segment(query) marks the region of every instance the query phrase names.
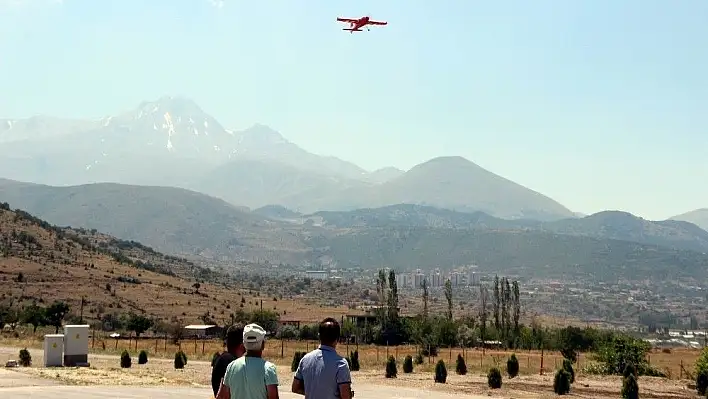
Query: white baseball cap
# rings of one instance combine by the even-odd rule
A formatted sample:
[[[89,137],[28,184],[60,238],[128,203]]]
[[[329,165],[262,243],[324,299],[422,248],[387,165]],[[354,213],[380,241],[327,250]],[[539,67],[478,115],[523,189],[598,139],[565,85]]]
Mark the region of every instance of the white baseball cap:
[[[265,341],[266,331],[262,327],[254,323],[253,324],[249,324],[244,327],[243,338],[243,344],[246,350],[260,350],[263,342]]]

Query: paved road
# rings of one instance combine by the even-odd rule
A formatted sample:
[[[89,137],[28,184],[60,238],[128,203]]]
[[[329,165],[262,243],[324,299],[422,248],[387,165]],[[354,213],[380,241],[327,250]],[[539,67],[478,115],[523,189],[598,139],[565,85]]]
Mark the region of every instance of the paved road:
[[[19,372],[0,368],[0,397],[4,397],[2,394],[4,388],[14,387],[45,386],[56,385],[55,381],[47,379],[36,378]]]
[[[148,398],[155,399],[201,399],[214,398],[211,390],[207,388],[159,387],[149,388],[142,387],[110,386],[25,386],[23,387],[0,388],[0,396],[4,399],[18,399],[22,398],[41,399],[68,398],[73,397],[85,399],[135,399],[139,398],[144,399]],[[453,395],[444,393],[385,386],[365,385],[357,384],[355,399],[418,399],[422,398],[431,399],[487,399],[486,396]],[[290,393],[283,387],[280,393],[280,399],[300,399],[304,397]]]

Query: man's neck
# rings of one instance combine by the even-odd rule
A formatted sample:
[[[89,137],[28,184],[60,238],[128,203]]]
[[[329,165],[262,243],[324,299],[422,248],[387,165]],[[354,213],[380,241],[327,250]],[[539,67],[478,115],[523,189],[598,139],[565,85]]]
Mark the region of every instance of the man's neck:
[[[336,343],[332,344],[320,343],[321,348],[323,346],[336,351]]]

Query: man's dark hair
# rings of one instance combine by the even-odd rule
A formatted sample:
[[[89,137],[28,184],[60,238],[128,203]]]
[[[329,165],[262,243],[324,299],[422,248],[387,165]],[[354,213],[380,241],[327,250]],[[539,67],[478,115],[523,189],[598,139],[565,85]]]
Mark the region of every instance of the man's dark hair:
[[[319,339],[322,344],[332,344],[338,342],[341,333],[341,329],[339,324],[336,319],[332,318],[325,318],[319,325]]]
[[[243,343],[243,336],[244,326],[241,324],[236,324],[229,327],[227,331],[226,336],[225,343],[228,351],[234,350]]]

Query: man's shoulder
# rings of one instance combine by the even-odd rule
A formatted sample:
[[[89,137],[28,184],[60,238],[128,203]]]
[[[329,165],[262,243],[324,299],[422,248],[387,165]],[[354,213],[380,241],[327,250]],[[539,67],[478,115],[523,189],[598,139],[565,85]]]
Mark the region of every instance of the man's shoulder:
[[[265,362],[264,360],[264,367],[267,369],[271,369],[276,370],[277,368],[275,364],[271,362],[266,360]]]

